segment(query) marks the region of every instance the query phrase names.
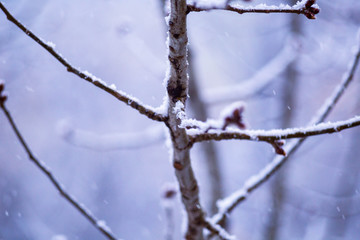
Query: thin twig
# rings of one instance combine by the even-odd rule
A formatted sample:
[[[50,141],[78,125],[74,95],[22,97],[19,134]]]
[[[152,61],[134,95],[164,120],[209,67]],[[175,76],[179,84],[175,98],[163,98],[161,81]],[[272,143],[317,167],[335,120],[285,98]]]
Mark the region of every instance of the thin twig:
[[[315,19],[315,15],[319,13],[319,9],[317,5],[314,5],[315,1],[311,0],[304,0],[292,6],[287,5],[273,6],[275,5],[270,6],[265,4],[260,4],[256,6],[252,7],[244,7],[240,5],[231,4],[230,5],[228,1],[224,6],[217,6],[209,4],[209,6],[199,6],[195,3],[191,4],[188,4],[188,12],[196,12],[216,10],[225,10],[235,12],[240,14],[249,13],[290,13],[301,14],[305,15],[308,19]]]
[[[47,177],[63,197],[74,207],[86,218],[90,221],[92,225],[98,229],[107,239],[114,240],[118,239],[113,234],[108,226],[106,226],[105,222],[94,217],[91,212],[79,203],[68,193],[66,191],[62,185],[55,177],[50,170],[46,167],[44,163],[40,161],[35,157],[19,131],[10,113],[3,102],[0,106],[9,122],[18,139],[26,152],[29,158]]]
[[[46,50],[58,61],[64,66],[66,67],[67,71],[72,73],[85,80],[91,83],[97,87],[105,91],[126,104],[135,109],[140,113],[147,116],[149,118],[158,121],[164,121],[168,118],[166,116],[155,111],[157,110],[153,108],[142,103],[137,99],[129,95],[122,91],[117,90],[112,86],[107,86],[107,84],[100,79],[94,76],[86,71],[82,71],[72,66],[67,60],[54,50],[54,48],[49,44],[45,43],[42,39],[38,37],[21,23],[6,9],[4,5],[0,1],[0,8],[5,14],[8,20],[13,23],[31,38]]]
[[[288,159],[301,145],[305,140],[307,138],[301,138],[290,142],[290,143],[285,146],[285,151],[287,152],[287,156],[275,156],[271,163],[270,163],[257,174],[252,177],[246,181],[243,187],[226,198],[219,202],[219,212],[211,218],[211,222],[218,223],[225,219],[226,215],[229,213],[237,206],[246,199],[247,199],[248,195],[260,186],[270,178]],[[360,46],[357,46],[357,51],[354,59],[349,69],[343,76],[343,78],[339,85],[337,86],[329,98],[325,101],[323,105],[313,119],[308,123],[311,125],[317,124],[324,121],[324,120],[330,113],[353,79],[356,70],[359,64],[360,54]]]

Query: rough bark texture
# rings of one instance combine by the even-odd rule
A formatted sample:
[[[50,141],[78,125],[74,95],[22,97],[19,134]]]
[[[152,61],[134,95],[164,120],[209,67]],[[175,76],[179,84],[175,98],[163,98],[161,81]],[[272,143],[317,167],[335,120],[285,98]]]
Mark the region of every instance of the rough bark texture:
[[[167,90],[169,101],[168,114],[169,118],[167,122],[171,135],[173,148],[173,164],[181,192],[181,196],[187,215],[188,223],[186,235],[186,239],[194,239],[199,240],[203,239],[203,212],[200,205],[199,198],[199,188],[192,169],[189,152],[190,150],[189,139],[184,129],[178,127],[180,121],[177,117],[174,108],[178,100],[185,105],[187,99],[188,91],[187,60],[187,45],[188,41],[186,23],[186,12],[187,8],[185,0],[171,0],[170,4],[170,15],[168,21],[169,30],[168,43],[169,51],[168,55],[170,67],[167,82]]]

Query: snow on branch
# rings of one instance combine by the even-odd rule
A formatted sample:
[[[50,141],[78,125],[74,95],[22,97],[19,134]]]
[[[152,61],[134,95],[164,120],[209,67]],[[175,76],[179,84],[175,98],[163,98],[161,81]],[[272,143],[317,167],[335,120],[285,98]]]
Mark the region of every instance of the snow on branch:
[[[108,151],[124,149],[139,148],[149,146],[158,142],[165,140],[165,136],[166,132],[163,126],[156,126],[150,127],[139,132],[128,133],[106,134],[97,134],[93,132],[88,131],[74,128],[68,121],[62,119],[57,125],[57,129],[60,135],[64,140],[73,145],[98,151]]]
[[[110,228],[106,224],[104,220],[99,220],[95,217],[93,215],[84,205],[80,203],[72,196],[68,193],[63,186],[55,177],[49,168],[42,162],[36,158],[25,141],[17,127],[10,113],[7,109],[5,105],[6,97],[3,92],[4,87],[4,83],[0,83],[0,106],[4,113],[13,130],[22,146],[26,152],[29,158],[51,182],[54,186],[65,199],[74,207],[86,218],[90,221],[92,225],[98,229],[107,239],[113,240],[117,239],[113,234]]]
[[[257,174],[248,179],[243,186],[243,187],[224,199],[218,201],[218,205],[219,209],[218,213],[211,218],[210,223],[216,224],[224,220],[231,211],[248,197],[250,193],[256,189],[269,179],[288,159],[292,153],[296,151],[307,138],[300,138],[292,141],[283,148],[287,152],[287,156],[277,156]],[[330,113],[353,79],[356,70],[359,64],[360,54],[360,28],[359,30],[358,43],[359,45],[356,47],[355,56],[349,67],[348,71],[344,74],[342,79],[338,86],[336,87],[330,97],[326,100],[313,119],[309,123],[309,125],[320,124]]]
[[[115,85],[113,84],[109,86],[103,81],[93,75],[87,71],[82,71],[72,66],[63,56],[54,50],[54,44],[50,42],[46,42],[37,36],[16,19],[5,7],[0,1],[0,8],[4,13],[9,21],[15,24],[19,28],[27,35],[31,38],[46,50],[58,61],[64,66],[66,67],[67,71],[72,73],[85,80],[91,83],[97,87],[105,91],[119,100],[123,102],[131,107],[135,109],[140,113],[147,116],[149,118],[158,121],[165,121],[167,118],[165,114],[164,114],[158,109],[145,105],[140,101],[136,98],[129,95],[121,90],[117,90]]]
[[[213,89],[205,90],[203,97],[204,101],[208,104],[217,104],[230,101],[247,98],[261,91],[274,80],[277,76],[283,72],[286,68],[295,58],[297,54],[295,49],[289,45],[292,44],[284,43],[285,47],[279,51],[279,53],[271,60],[254,74],[251,78],[247,79],[236,85],[226,86],[219,86]],[[294,39],[290,39],[289,41],[293,42]]]
[[[263,141],[272,143],[277,140],[296,138],[301,138],[329,133],[339,132],[346,129],[358,126],[360,125],[360,116],[355,116],[355,117],[342,121],[323,123],[321,123],[311,126],[299,128],[277,129],[269,130],[243,130],[232,128],[228,128],[228,130],[217,129],[210,124],[202,124],[201,129],[193,128],[187,130],[189,137],[192,142],[198,142],[212,140],[219,140],[240,139],[256,141]],[[203,132],[204,126],[207,126]],[[191,127],[194,127],[193,123]]]
[[[229,1],[224,1],[222,5],[212,1],[207,1],[195,2],[188,4],[188,12],[197,12],[215,10],[223,10],[232,11],[240,14],[247,13],[292,13],[301,14],[305,15],[308,19],[315,19],[315,15],[319,13],[320,10],[318,5],[315,4],[315,0],[301,0],[303,1],[298,1],[295,5],[291,6],[286,4],[280,4],[279,6],[271,5],[261,4],[254,6],[244,6],[238,3],[229,3]]]

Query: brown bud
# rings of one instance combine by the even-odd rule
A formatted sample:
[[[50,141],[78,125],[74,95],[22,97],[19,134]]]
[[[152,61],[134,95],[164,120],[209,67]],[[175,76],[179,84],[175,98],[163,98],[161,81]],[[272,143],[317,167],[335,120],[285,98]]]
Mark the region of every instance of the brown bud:
[[[176,193],[176,190],[172,189],[166,189],[164,193],[164,198],[166,199],[170,199],[174,197],[175,197]]]
[[[270,144],[273,146],[273,147],[275,151],[275,153],[281,155],[286,156],[286,152],[285,151],[282,147],[283,146],[285,142],[281,140],[276,140]]]
[[[0,93],[3,91],[5,86],[4,87],[4,82],[0,82]]]
[[[314,14],[318,14],[320,11],[320,9],[312,7],[311,8],[310,6],[309,11]]]
[[[307,9],[310,8],[314,3],[315,5],[315,0],[308,0],[305,5],[306,10]]]
[[[309,19],[316,19],[314,14],[308,11],[307,11],[303,14]]]
[[[245,129],[246,127],[245,123],[243,122],[243,118],[242,114],[244,111],[244,106],[242,105],[232,109],[232,113],[231,111],[230,114],[225,115],[224,122],[224,126],[223,124],[222,130],[225,130],[228,125],[233,124],[235,125],[241,129]]]

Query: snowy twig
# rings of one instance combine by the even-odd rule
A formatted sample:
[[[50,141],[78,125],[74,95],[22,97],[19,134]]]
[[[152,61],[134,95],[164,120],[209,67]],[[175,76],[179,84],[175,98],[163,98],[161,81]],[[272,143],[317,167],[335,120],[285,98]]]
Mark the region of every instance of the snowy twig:
[[[215,10],[223,10],[232,11],[240,14],[247,13],[289,13],[304,14],[307,18],[311,19],[315,19],[315,15],[319,13],[319,9],[317,4],[315,4],[315,0],[303,0],[292,6],[282,4],[278,6],[262,4],[256,5],[258,6],[245,7],[239,4],[230,4],[228,0],[224,6],[215,5],[211,5],[211,0],[209,5],[201,6],[195,3],[188,5],[188,12],[197,12]]]
[[[116,89],[115,85],[108,86],[105,82],[86,71],[82,71],[72,66],[67,60],[54,50],[53,44],[49,44],[37,36],[31,31],[27,28],[14,17],[10,13],[4,6],[0,1],[0,8],[5,14],[8,20],[13,23],[31,38],[40,45],[46,50],[64,66],[66,67],[67,71],[73,73],[79,77],[89,82],[110,94],[119,100],[130,106],[135,109],[140,113],[145,115],[149,118],[158,121],[164,121],[168,118],[160,113],[150,106],[145,105],[135,98],[129,95],[122,91]]]
[[[266,86],[270,84],[275,78],[285,70],[288,65],[295,59],[296,55],[296,51],[287,43],[285,43],[285,47],[272,59],[265,65],[254,74],[251,78],[244,80],[240,83],[236,85],[226,86],[219,86],[213,89],[205,90],[203,97],[204,101],[208,104],[217,104],[247,98],[256,94],[263,90]]]
[[[7,109],[5,105],[5,100],[1,94],[1,89],[3,89],[3,85],[4,84],[0,83],[0,106],[9,122],[19,141],[23,147],[27,154],[29,158],[47,177],[63,197],[73,206],[86,218],[90,221],[92,225],[98,229],[107,239],[113,240],[117,239],[113,234],[110,229],[105,223],[104,221],[100,220],[93,216],[91,212],[85,208],[82,204],[78,203],[77,200],[68,193],[66,191],[62,185],[55,177],[46,165],[35,157],[19,131],[10,113]]]
[[[231,130],[227,130],[215,129],[210,128],[207,132],[201,133],[196,129],[187,129],[189,135],[190,141],[194,143],[203,141],[214,140],[221,141],[219,140],[239,139],[270,142],[271,143],[277,140],[296,138],[302,138],[312,136],[332,133],[339,132],[346,129],[358,126],[360,125],[360,116],[355,116],[355,117],[342,121],[324,123],[320,123],[313,126],[306,127],[300,128],[278,129],[270,130],[242,130],[231,128]]]
[[[288,160],[289,156],[297,150],[305,140],[307,138],[300,138],[292,141],[284,147],[286,152],[287,152],[287,156],[281,157],[282,156],[277,156],[262,170],[257,174],[253,176],[245,182],[244,186],[223,200],[219,201],[219,212],[211,218],[212,222],[218,223],[224,220],[227,214],[229,213],[237,206],[248,197],[249,194],[260,186],[265,182]],[[359,64],[360,54],[360,45],[359,45],[355,54],[355,58],[351,64],[349,70],[344,74],[341,82],[335,89],[331,95],[324,103],[315,116],[309,123],[309,125],[319,124],[324,121],[347,88],[352,80],[356,70]],[[358,40],[360,43],[360,38]]]
[[[131,133],[103,134],[103,135],[88,131],[78,129],[74,129],[70,124],[65,121],[61,121],[57,126],[60,134],[67,142],[76,146],[90,149],[98,151],[109,151],[122,149],[139,148],[148,146],[156,143],[161,141],[165,139],[165,130],[163,126],[156,126],[150,127],[142,131],[138,132]]]

